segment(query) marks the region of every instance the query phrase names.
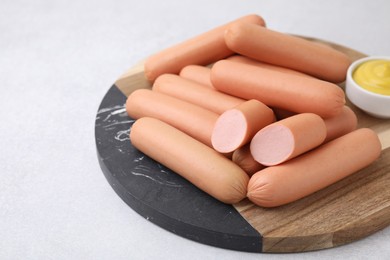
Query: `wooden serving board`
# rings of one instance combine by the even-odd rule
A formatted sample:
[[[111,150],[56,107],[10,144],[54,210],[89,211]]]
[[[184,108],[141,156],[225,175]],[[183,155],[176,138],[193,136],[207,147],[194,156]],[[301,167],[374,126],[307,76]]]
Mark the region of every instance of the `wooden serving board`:
[[[379,135],[383,149],[381,157],[370,166],[332,185],[309,196],[287,205],[271,209],[259,207],[247,200],[234,205],[223,204],[201,191],[178,175],[144,155],[132,146],[128,137],[133,120],[127,116],[124,106],[127,97],[134,89],[151,87],[144,77],[142,64],[134,67],[115,82],[102,101],[96,119],[95,134],[98,156],[101,167],[109,183],[121,198],[132,208],[147,219],[165,229],[187,238],[210,245],[236,250],[255,252],[301,252],[334,247],[358,240],[390,225],[390,147],[390,121],[369,116],[348,102],[347,104],[355,111],[359,120],[358,127],[369,127]],[[306,38],[312,41],[322,42],[345,53],[354,60],[366,56],[356,51],[336,44],[310,38]]]

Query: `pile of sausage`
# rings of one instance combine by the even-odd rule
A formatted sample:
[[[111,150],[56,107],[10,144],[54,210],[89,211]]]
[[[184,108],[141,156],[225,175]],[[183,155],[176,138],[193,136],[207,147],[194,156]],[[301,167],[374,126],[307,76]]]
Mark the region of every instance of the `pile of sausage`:
[[[297,200],[325,187],[367,166],[377,159],[381,152],[381,144],[376,134],[368,128],[357,129],[357,118],[353,111],[345,105],[344,91],[336,84],[345,80],[346,72],[351,62],[346,55],[328,46],[266,28],[264,20],[259,15],[248,15],[157,53],[146,60],[144,69],[146,78],[154,85],[152,89],[138,89],[127,98],[126,107],[128,115],[136,120],[131,129],[130,138],[133,145],[147,155],[176,172],[213,197],[225,203],[237,203],[246,197],[258,206],[275,207]]]

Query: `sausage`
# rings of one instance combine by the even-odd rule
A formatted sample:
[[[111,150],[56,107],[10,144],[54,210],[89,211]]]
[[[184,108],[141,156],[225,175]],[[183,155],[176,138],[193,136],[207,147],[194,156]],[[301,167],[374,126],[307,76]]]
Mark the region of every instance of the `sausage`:
[[[261,164],[267,166],[277,165],[300,155],[320,145],[326,139],[326,126],[323,119],[316,114],[308,113],[301,113],[276,122],[265,127],[256,133],[250,144],[251,153],[254,159]]]
[[[216,89],[207,88],[195,82],[181,77],[175,74],[163,74],[156,79],[153,85],[153,91],[155,91],[166,94],[185,101],[199,106],[207,109],[216,113],[221,114],[227,110],[232,108],[244,102],[245,100],[235,97],[226,94],[215,90]]]
[[[324,118],[338,115],[341,111],[345,103],[345,95],[343,90],[335,84],[309,77],[304,77],[258,67],[251,65],[225,60],[221,60],[214,64],[211,71],[211,80],[213,85],[216,89],[225,93],[245,99],[256,99],[271,107],[276,107],[298,113],[302,113],[309,112],[317,114]]]
[[[204,86],[206,86],[210,88],[214,88],[211,83],[210,78],[211,68],[205,66],[197,65],[188,65],[181,70],[179,74],[182,77],[191,80],[200,84]]]
[[[299,71],[330,82],[338,83],[344,81],[346,77],[346,73],[351,61],[347,55],[321,43],[313,42],[294,36],[274,31],[254,24],[244,23],[236,23],[229,26],[225,32],[225,40],[227,45],[232,51],[257,60]]]
[[[249,142],[252,137],[262,128],[275,121],[275,118],[272,110],[261,102],[253,99],[240,104],[233,109],[229,109],[219,116],[214,126],[211,138],[212,145],[214,149],[222,153],[228,153],[233,151]]]
[[[376,160],[379,156],[381,152],[381,144],[375,132],[367,128],[361,128],[331,141],[311,151],[277,166],[268,167],[254,174],[251,178],[248,185],[248,198],[254,203],[260,206],[267,207],[274,207],[289,203],[304,197],[330,185],[367,166]]]
[[[219,154],[211,148],[198,141],[175,128],[159,120],[152,118],[145,117],[136,120],[131,129],[130,136],[131,143],[138,149],[148,156],[164,165],[183,177],[199,188],[215,198],[225,203],[231,204],[236,203],[246,197],[248,178],[247,174],[230,160]]]
[[[357,118],[355,113],[348,106],[344,106],[343,110],[341,114],[335,117],[328,118],[324,120],[326,127],[327,133],[324,142],[325,143],[350,132],[356,129],[357,125]],[[250,151],[250,144],[248,144],[234,151],[232,156],[232,160],[251,176],[252,175],[266,166],[262,165],[254,159]],[[279,109],[272,109],[277,117],[283,115],[283,117],[277,119],[279,120],[295,115],[288,111],[282,111]]]
[[[163,50],[147,58],[144,64],[144,71],[147,79],[152,82],[161,74],[168,73],[178,74],[183,67],[191,64],[202,65],[206,65],[231,55],[233,52],[226,46],[224,38],[224,32],[228,25],[239,22],[254,23],[265,27],[265,21],[258,15],[247,15],[231,22],[225,25],[220,26],[183,42]]]
[[[239,148],[234,151],[232,157],[232,161],[238,165],[240,167],[250,176],[251,176],[265,167],[266,166],[262,165],[256,161],[254,159],[250,151],[250,145],[249,143]]]
[[[279,66],[278,66],[263,62],[252,59],[245,56],[239,55],[233,55],[225,59],[227,60],[242,63],[250,65],[259,66],[257,67],[283,72],[306,77],[313,77],[309,75],[295,70],[294,70]]]
[[[165,122],[175,127],[203,143],[211,147],[211,136],[214,125],[219,115],[203,108],[167,95],[147,89],[138,89],[131,94],[127,99],[126,104],[126,110],[129,116],[135,119],[143,117],[153,117]]]

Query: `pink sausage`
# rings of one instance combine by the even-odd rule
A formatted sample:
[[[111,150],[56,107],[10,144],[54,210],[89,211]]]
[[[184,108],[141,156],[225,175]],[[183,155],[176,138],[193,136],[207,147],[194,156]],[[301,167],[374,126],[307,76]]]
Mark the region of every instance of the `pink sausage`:
[[[218,118],[213,129],[211,140],[214,149],[222,153],[228,153],[233,151],[249,142],[252,137],[262,128],[271,123],[274,122],[275,118],[272,110],[261,102],[256,100],[250,100],[240,104],[234,108],[226,111]]]
[[[308,112],[317,114],[324,118],[338,115],[341,111],[345,102],[345,95],[343,90],[335,84],[313,78],[300,76],[262,68],[255,66],[226,60],[222,60],[215,63],[212,68],[211,75],[211,80],[214,87],[222,92],[245,99],[256,99],[271,107],[276,107],[298,113],[303,113]]]
[[[268,29],[254,24],[244,23],[238,23],[230,25],[225,33],[225,40],[228,47],[235,52],[254,59],[276,65],[296,70],[319,78],[331,82],[338,83],[345,80],[347,70],[351,62],[348,56],[343,53],[323,44],[313,42],[297,37],[274,31]]]
[[[248,178],[247,174],[230,160],[219,154],[211,148],[198,141],[175,128],[159,120],[152,118],[144,117],[136,121],[131,128],[130,137],[131,143],[138,149],[153,159],[159,162],[177,173],[205,192],[217,199],[225,203],[236,203],[245,198],[247,189]]]
[[[260,206],[267,207],[274,207],[289,203],[304,197],[330,185],[367,166],[376,160],[379,156],[381,152],[381,144],[376,134],[371,129],[365,128],[361,128],[329,142],[311,151],[282,164],[266,168],[254,174],[251,178],[248,185],[248,198],[254,203]]]
[[[254,159],[261,164],[267,166],[277,165],[300,155],[320,145],[326,139],[326,127],[322,118],[315,114],[309,113],[301,113],[276,122],[265,127],[258,131],[251,141],[250,146],[251,153]]]
[[[357,118],[355,114],[348,106],[344,106],[342,113],[340,115],[326,119],[324,120],[326,127],[327,133],[325,138],[324,143],[330,141],[350,132],[356,129],[357,125]],[[232,160],[251,176],[251,175],[265,167],[256,161],[255,160],[250,152],[250,145],[246,145],[234,151],[232,156]],[[296,114],[288,111],[282,111],[278,109],[273,109],[276,116],[282,116],[283,113],[283,119]]]

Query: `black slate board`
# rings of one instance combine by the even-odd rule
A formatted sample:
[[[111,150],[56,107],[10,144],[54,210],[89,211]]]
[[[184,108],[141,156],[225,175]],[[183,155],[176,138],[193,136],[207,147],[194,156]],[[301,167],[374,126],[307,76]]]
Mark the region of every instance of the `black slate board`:
[[[102,101],[96,116],[95,129],[95,136],[99,163],[106,178],[117,194],[133,209],[148,220],[169,231],[186,238],[213,246],[235,250],[253,252],[261,252],[262,248],[261,241],[261,236],[237,211],[232,205],[223,204],[200,190],[180,176],[145,155],[132,146],[129,137],[131,126],[134,120],[127,116],[125,109],[126,97],[114,84],[109,90]]]

